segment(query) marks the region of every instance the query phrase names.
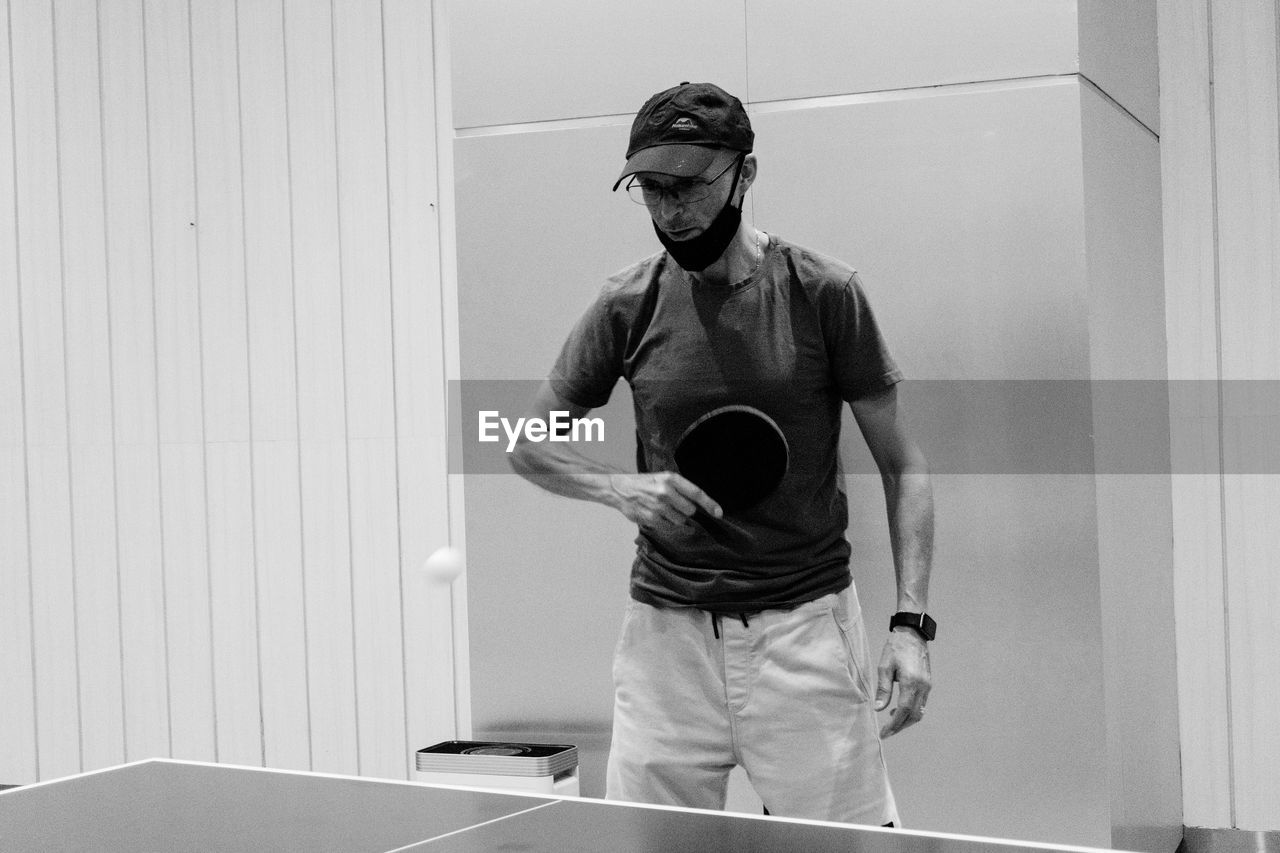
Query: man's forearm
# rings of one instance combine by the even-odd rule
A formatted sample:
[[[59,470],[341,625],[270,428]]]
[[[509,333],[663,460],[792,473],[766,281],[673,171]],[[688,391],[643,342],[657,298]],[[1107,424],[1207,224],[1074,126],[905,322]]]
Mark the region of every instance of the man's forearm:
[[[934,515],[931,483],[926,466],[906,468],[892,476],[888,475],[883,477],[898,596],[898,611],[923,612],[927,609],[928,590],[933,550]]]
[[[547,491],[566,497],[597,502],[617,508],[618,495],[612,485],[611,478],[620,471],[583,455],[571,446],[545,443],[537,445],[520,442],[511,455],[511,464],[516,473]]]

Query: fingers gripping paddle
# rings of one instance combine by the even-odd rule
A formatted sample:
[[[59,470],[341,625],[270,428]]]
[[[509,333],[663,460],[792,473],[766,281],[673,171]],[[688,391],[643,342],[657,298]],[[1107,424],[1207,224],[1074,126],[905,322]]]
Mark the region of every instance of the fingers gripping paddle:
[[[760,410],[744,405],[731,405],[715,409],[696,419],[685,431],[677,443],[674,456],[679,473],[699,487],[718,503],[727,515],[747,509],[757,504],[775,490],[785,475],[789,465],[789,448],[784,434],[773,419]],[[710,529],[711,516],[700,510],[694,516]]]

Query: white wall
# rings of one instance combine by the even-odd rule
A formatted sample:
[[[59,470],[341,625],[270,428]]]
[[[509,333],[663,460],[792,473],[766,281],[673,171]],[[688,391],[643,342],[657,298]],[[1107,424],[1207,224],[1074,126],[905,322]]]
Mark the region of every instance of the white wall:
[[[410,0],[314,2],[3,0],[0,4],[0,643],[0,782],[20,783],[157,755],[404,778],[412,749],[455,734],[449,595],[410,571],[448,536],[443,427],[443,363],[431,8]]]
[[[1242,437],[1253,436],[1274,445],[1275,404],[1251,412],[1231,403],[1246,380],[1263,390],[1280,377],[1278,340],[1280,263],[1280,135],[1277,78],[1280,15],[1274,0],[1180,0],[1160,5],[1161,112],[1165,117],[1162,141],[1170,378],[1213,384],[1224,379],[1232,391],[1222,406],[1216,393],[1204,394],[1182,414],[1189,452],[1206,463],[1174,477],[1177,628],[1185,823],[1190,826],[1261,831],[1280,829],[1280,667],[1280,621],[1275,617],[1280,603],[1280,541],[1275,520],[1280,510],[1280,484],[1274,466],[1258,467],[1242,458]]]

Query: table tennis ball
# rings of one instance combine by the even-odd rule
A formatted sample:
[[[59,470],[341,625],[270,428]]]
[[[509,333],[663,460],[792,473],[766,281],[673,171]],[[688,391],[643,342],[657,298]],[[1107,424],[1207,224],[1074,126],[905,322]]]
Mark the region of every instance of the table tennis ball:
[[[457,549],[449,546],[444,546],[439,548],[428,557],[423,565],[422,571],[430,580],[440,583],[447,584],[453,581],[463,572],[465,565],[463,553]]]

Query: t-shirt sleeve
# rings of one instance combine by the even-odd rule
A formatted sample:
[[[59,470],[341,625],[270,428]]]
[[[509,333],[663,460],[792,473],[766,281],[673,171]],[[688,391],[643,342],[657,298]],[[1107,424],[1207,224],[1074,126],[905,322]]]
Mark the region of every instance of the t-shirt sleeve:
[[[596,408],[607,403],[622,370],[622,334],[615,321],[607,287],[579,319],[564,343],[551,371],[549,381],[559,397],[572,404],[589,408]]]
[[[834,289],[826,316],[827,338],[834,380],[842,398],[848,402],[883,390],[901,381],[903,377],[889,351],[864,292],[858,275],[854,273],[844,285]]]

